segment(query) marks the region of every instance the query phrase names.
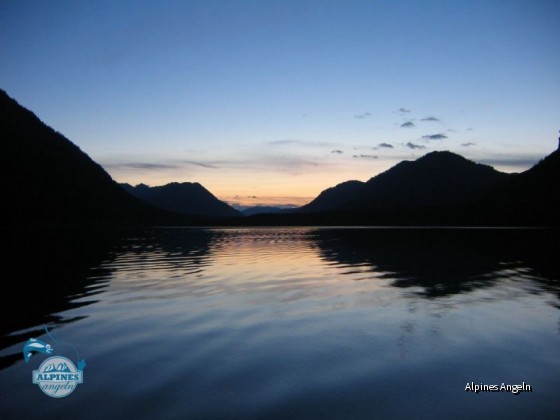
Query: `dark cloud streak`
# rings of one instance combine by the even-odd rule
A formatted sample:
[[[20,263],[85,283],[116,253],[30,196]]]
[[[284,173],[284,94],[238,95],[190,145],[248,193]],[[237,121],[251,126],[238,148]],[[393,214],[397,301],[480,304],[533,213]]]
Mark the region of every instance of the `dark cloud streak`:
[[[411,149],[425,149],[425,146],[421,145],[418,145],[411,142],[409,142],[405,144],[405,146]]]
[[[151,170],[174,169],[180,168],[180,165],[170,164],[160,164],[140,162],[127,162],[123,163],[113,163],[103,164],[102,166],[106,168],[117,169],[132,169]]]
[[[432,140],[441,140],[446,139],[449,137],[444,134],[439,133],[437,134],[425,135],[421,138],[429,141]]]
[[[492,166],[501,166],[518,167],[521,169],[525,168],[529,168],[535,165],[542,157],[530,156],[520,156],[518,157],[506,157],[504,158],[500,157],[481,159],[476,159],[476,162]]]
[[[378,156],[374,155],[365,154],[362,154],[358,155],[353,155],[353,158],[370,159],[378,159]]]
[[[200,166],[200,167],[212,169],[218,169],[218,167],[217,166],[205,163],[198,162],[186,160],[185,160],[181,162],[191,165]]]

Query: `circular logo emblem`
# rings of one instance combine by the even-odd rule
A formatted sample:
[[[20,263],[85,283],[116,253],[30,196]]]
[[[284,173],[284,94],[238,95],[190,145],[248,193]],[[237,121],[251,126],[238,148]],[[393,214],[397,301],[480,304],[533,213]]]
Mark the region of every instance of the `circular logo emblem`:
[[[33,383],[38,385],[43,392],[50,397],[59,398],[64,397],[73,392],[77,385],[83,383],[83,371],[76,368],[72,361],[65,357],[59,356],[54,356],[43,361],[38,370],[33,370]]]

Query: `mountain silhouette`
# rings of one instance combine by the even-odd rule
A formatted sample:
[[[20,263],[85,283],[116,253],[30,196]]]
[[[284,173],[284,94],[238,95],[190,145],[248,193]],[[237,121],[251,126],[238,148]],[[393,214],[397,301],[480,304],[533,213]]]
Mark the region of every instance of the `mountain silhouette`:
[[[502,173],[489,166],[475,163],[451,152],[432,152],[414,161],[404,161],[365,182],[349,181],[325,190],[310,203],[284,215],[256,215],[240,223],[264,225],[272,224],[287,225],[448,225],[483,226],[560,226],[560,197],[557,191],[560,180],[560,151],[557,150],[530,169],[520,174],[510,174]]]
[[[31,223],[69,225],[100,224],[128,224],[188,223],[184,217],[157,209],[133,197],[122,189],[105,170],[65,137],[40,121],[38,117],[11,98],[4,91],[0,89],[0,139],[2,150],[0,157],[0,190],[3,196],[2,216],[0,220],[1,225],[18,225]]]
[[[311,202],[295,210],[293,210],[306,213],[317,212],[321,212],[336,209],[360,199],[364,195],[366,187],[366,183],[355,180],[351,180],[339,184],[334,187],[329,188],[323,191]]]
[[[241,210],[241,213],[246,216],[250,216],[260,214],[278,214],[289,213],[293,211],[293,207],[284,207],[270,206],[258,205],[256,206],[252,206]]]
[[[396,208],[434,206],[454,206],[467,203],[482,193],[496,187],[513,175],[500,172],[489,166],[473,162],[459,155],[446,151],[437,151],[429,153],[415,161],[403,161],[390,169],[369,180],[366,184],[364,201],[357,199],[347,205],[351,207],[386,208]]]
[[[315,200],[299,209],[303,212],[312,212],[332,210],[398,209],[424,207],[456,206],[468,203],[482,193],[491,190],[513,176],[499,172],[489,166],[475,163],[451,152],[443,151],[429,153],[415,161],[403,161],[366,182],[352,181],[345,182],[323,191]]]
[[[53,363],[49,364],[45,369],[44,372],[71,372],[70,368],[69,367],[65,362],[62,362],[57,365]]]
[[[520,174],[504,174],[486,165],[475,163],[451,152],[432,152],[414,161],[404,161],[365,182],[347,181],[324,191],[310,203],[297,209],[288,209],[276,214],[258,214],[241,219],[238,211],[220,201],[198,183],[173,183],[158,187],[118,185],[104,169],[65,137],[43,123],[32,113],[0,90],[0,191],[3,196],[0,226],[47,225],[65,226],[104,225],[132,226],[137,225],[222,223],[234,225],[357,225],[407,225],[560,226],[560,196],[557,191],[560,180],[560,149],[554,152],[530,169]],[[225,222],[214,218],[228,218]]]
[[[514,177],[507,182],[492,190],[473,203],[473,212],[485,215],[493,221],[505,221],[510,224],[533,225],[558,225],[560,220],[560,196],[559,192],[560,178],[560,150],[556,150],[528,170]]]
[[[240,216],[242,214],[227,204],[221,201],[213,195],[199,183],[194,183],[186,182],[180,183],[174,182],[162,186],[150,187],[144,184],[139,184],[134,187],[129,184],[120,184],[124,189],[136,197],[141,199],[157,207],[171,211],[187,215],[195,215],[209,217],[218,217],[223,218]]]

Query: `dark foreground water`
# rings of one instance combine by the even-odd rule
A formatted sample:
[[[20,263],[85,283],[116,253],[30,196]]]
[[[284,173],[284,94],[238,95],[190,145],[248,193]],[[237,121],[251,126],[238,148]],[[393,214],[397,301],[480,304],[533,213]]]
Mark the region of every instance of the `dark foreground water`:
[[[91,232],[3,232],[3,271],[16,273],[2,276],[0,335],[0,418],[304,418],[465,418],[499,416],[505,418],[557,418],[560,407],[560,284],[557,231],[520,230],[255,228],[249,229],[160,229],[114,234]],[[52,399],[31,383],[31,373],[48,357],[40,353],[24,363],[21,346],[32,336],[52,343],[43,328],[49,324],[57,340],[73,343],[87,363],[82,384],[66,398]],[[465,387],[469,384],[530,384],[533,392],[466,392]],[[72,346],[58,343],[54,348],[74,360]]]

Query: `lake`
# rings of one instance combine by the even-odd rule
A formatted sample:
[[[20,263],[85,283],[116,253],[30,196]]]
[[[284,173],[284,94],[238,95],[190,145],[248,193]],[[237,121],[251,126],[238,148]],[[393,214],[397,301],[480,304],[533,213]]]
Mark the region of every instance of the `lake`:
[[[5,273],[16,272],[14,277],[3,276],[3,283],[13,284],[14,292],[3,289],[0,335],[0,418],[188,418],[193,419],[256,418],[277,419],[465,418],[498,416],[513,418],[557,418],[560,407],[560,281],[558,233],[552,230],[490,229],[291,228],[204,229],[164,228],[109,233],[37,230],[2,232],[7,251],[1,256]],[[75,361],[74,346],[85,361],[84,381],[66,398],[48,398],[31,380],[32,373],[48,356],[39,353],[25,363],[22,353],[23,344],[31,337],[43,340]],[[464,390],[471,381],[474,385],[529,384],[531,392],[471,392]],[[47,324],[56,343],[44,332]]]

